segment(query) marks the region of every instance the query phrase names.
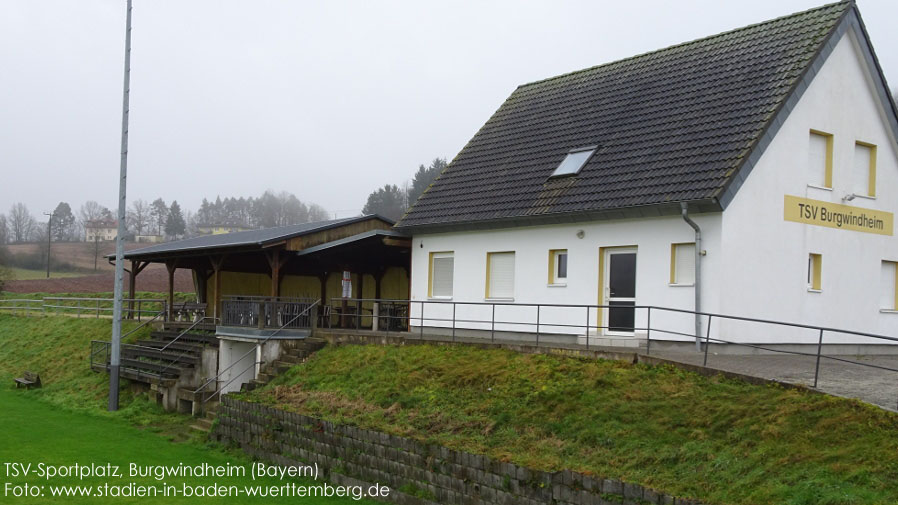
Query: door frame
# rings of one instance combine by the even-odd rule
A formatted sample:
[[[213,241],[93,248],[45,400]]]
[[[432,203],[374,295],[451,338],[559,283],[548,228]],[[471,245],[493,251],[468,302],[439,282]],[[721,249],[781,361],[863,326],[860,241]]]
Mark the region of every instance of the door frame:
[[[599,254],[598,306],[607,305],[610,300],[606,293],[610,279],[610,255],[615,254],[629,253],[636,254],[637,260],[635,269],[638,268],[638,249],[637,245],[624,245],[620,246],[600,247]],[[608,317],[610,310],[603,308],[597,309],[600,313],[597,319],[603,335],[619,337],[635,337],[635,308],[634,311],[634,330],[631,332],[610,331],[608,327]],[[634,284],[636,281],[636,271],[634,271]],[[634,297],[632,302],[636,303],[636,297]]]

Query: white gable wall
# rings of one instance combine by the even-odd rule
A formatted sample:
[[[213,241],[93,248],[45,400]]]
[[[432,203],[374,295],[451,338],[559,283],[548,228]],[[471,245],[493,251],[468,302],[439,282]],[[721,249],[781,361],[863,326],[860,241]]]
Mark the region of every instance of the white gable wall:
[[[734,198],[723,214],[722,263],[715,279],[709,281],[719,285],[721,312],[856,330],[898,337],[898,314],[880,312],[881,260],[898,260],[898,235],[886,236],[784,221],[784,195],[788,195],[898,213],[898,157],[891,131],[883,120],[883,110],[873,92],[869,74],[860,56],[851,30],[840,40]],[[833,190],[809,187],[807,165],[810,129],[833,134]],[[852,201],[842,202],[844,196],[853,192],[851,173],[856,140],[877,145],[876,199],[856,198]],[[816,342],[817,335],[809,331],[750,331],[730,325],[730,336],[756,341],[797,341]],[[806,281],[808,255],[812,252],[822,254],[822,292],[809,292]],[[826,335],[827,342],[840,336]]]

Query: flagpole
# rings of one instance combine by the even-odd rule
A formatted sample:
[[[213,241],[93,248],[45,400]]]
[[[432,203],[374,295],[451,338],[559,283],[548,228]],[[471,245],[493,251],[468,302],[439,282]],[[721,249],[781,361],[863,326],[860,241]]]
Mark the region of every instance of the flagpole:
[[[127,167],[130,81],[131,23],[132,0],[127,0],[123,98],[120,176],[118,210],[118,226],[116,240],[116,254],[114,286],[114,303],[110,357],[110,385],[108,411],[116,411],[119,407],[119,381],[121,329],[123,303],[124,247],[126,203]]]

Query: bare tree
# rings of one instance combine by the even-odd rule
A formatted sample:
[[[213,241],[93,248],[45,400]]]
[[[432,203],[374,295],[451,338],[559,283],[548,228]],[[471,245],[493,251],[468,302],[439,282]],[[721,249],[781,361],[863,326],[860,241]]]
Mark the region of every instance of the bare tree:
[[[315,222],[328,220],[329,214],[327,210],[321,206],[313,203],[309,205],[308,214],[309,212],[309,222]]]
[[[142,235],[145,229],[149,229],[150,219],[150,205],[144,199],[138,199],[133,201],[128,212],[128,224],[130,229],[138,235]]]
[[[79,210],[79,216],[83,224],[89,221],[93,221],[103,219],[112,219],[113,215],[109,209],[95,201],[90,200],[84,203]]]
[[[31,236],[34,226],[34,219],[24,203],[19,202],[13,205],[10,211],[8,226],[12,241],[17,243],[27,241]]]
[[[0,214],[0,247],[8,242],[8,233],[7,220],[4,214]]]

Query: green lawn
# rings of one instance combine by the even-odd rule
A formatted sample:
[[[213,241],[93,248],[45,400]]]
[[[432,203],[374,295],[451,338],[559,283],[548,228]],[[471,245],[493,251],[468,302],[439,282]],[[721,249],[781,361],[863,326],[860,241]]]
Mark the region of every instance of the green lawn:
[[[3,463],[12,462],[57,464],[96,463],[159,465],[208,463],[215,464],[249,465],[250,461],[241,454],[223,452],[219,446],[207,443],[204,436],[188,428],[192,421],[189,416],[166,412],[146,399],[145,395],[134,395],[125,387],[121,393],[120,411],[107,412],[108,375],[91,371],[89,367],[90,340],[109,340],[112,322],[107,319],[82,319],[54,316],[23,317],[0,314],[0,477],[0,485],[30,483],[36,484],[91,485],[104,484],[103,478],[80,482],[65,479],[52,483],[42,482],[37,478],[10,478]],[[345,498],[324,499],[302,498],[231,498],[223,499],[201,498],[62,498],[15,499],[4,494],[0,486],[0,503],[117,503],[275,503],[328,504],[373,503]],[[25,370],[39,372],[43,383],[43,388],[27,391],[13,389],[13,379]],[[166,479],[167,483],[198,485],[211,484],[201,479]],[[220,484],[243,486],[249,479],[220,481]],[[144,338],[150,330],[143,328],[128,339]],[[137,479],[141,484],[158,484],[151,478]],[[125,321],[122,330],[127,331],[138,325]],[[275,485],[279,481],[268,479],[261,483]]]
[[[548,471],[570,469],[638,483],[680,496],[697,498],[707,503],[741,505],[897,504],[898,496],[898,415],[854,401],[773,386],[757,386],[720,377],[707,378],[672,367],[659,367],[549,355],[532,355],[460,346],[358,346],[326,347],[306,363],[293,368],[266,388],[241,396],[306,414],[435,443]]]
[[[120,420],[60,409],[42,401],[40,391],[15,391],[4,385],[0,391],[0,461],[39,465],[69,466],[76,463],[82,465],[119,466],[123,478],[98,477],[81,480],[76,477],[60,477],[49,480],[32,472],[28,477],[12,476],[7,468],[0,468],[0,503],[9,504],[183,504],[198,503],[257,504],[299,503],[311,505],[325,504],[374,503],[347,498],[247,497],[162,497],[162,482],[180,491],[183,485],[207,487],[213,485],[236,486],[239,491],[245,486],[281,486],[285,484],[306,485],[317,484],[310,479],[305,480],[269,478],[253,481],[250,476],[251,461],[244,457],[192,443],[173,443],[155,434],[138,429]],[[215,466],[232,465],[246,467],[246,477],[167,477],[162,481],[149,477],[132,478],[127,474],[131,463],[141,466],[167,466],[208,464]],[[91,486],[94,494],[105,484],[124,487],[132,484],[159,488],[157,497],[52,497],[52,486]],[[35,498],[15,497],[11,487],[28,485],[44,495]]]

